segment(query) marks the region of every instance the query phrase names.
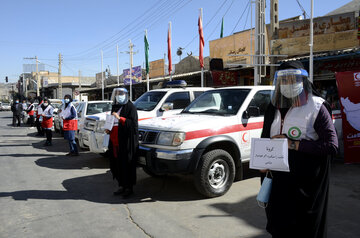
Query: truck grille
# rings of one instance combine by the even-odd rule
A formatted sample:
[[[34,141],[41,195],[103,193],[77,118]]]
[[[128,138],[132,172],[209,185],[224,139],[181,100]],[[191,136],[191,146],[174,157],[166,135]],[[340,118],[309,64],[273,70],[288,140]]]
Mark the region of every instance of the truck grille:
[[[140,129],[139,130],[139,139],[140,143],[155,144],[157,140],[159,133],[158,131],[151,131]]]
[[[84,129],[88,130],[93,131],[95,130],[95,126],[96,122],[95,120],[87,119],[85,119],[84,125]]]

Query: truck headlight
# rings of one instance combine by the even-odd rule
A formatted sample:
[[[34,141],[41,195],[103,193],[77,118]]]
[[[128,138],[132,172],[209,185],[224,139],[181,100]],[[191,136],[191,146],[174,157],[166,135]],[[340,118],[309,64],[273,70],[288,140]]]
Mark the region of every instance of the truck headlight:
[[[173,146],[177,146],[182,144],[185,138],[185,133],[183,132],[161,132],[158,137],[157,144],[162,145]]]
[[[105,121],[98,121],[97,123],[96,132],[103,133],[104,133],[105,129],[104,130]]]

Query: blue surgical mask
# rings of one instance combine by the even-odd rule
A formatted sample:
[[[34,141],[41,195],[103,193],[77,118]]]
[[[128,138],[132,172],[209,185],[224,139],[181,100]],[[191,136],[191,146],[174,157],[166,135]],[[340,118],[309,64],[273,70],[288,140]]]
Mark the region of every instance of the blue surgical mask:
[[[16,101],[16,103],[19,103],[19,101]]]
[[[127,95],[117,95],[116,98],[117,102],[119,102],[121,104],[125,102],[126,96]]]
[[[64,99],[65,104],[66,103],[69,103],[70,101],[70,99]]]

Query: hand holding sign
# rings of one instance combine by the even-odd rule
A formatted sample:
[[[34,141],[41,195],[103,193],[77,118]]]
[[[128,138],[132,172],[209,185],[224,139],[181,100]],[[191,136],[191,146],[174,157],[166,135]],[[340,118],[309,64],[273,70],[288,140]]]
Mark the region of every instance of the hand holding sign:
[[[284,171],[289,172],[288,153],[288,143],[286,138],[273,139],[263,138],[253,138],[251,142],[250,168],[254,169],[258,169],[262,170],[267,169],[279,171]]]

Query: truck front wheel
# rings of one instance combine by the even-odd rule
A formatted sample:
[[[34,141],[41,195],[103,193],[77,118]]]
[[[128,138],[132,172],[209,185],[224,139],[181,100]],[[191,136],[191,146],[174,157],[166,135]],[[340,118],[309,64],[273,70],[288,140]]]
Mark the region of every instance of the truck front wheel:
[[[194,180],[195,186],[200,193],[207,197],[215,197],[220,196],[224,194],[228,191],[232,184],[234,180],[235,172],[235,165],[231,155],[224,150],[220,149],[216,149],[208,152],[202,156],[199,166],[194,175]]]

